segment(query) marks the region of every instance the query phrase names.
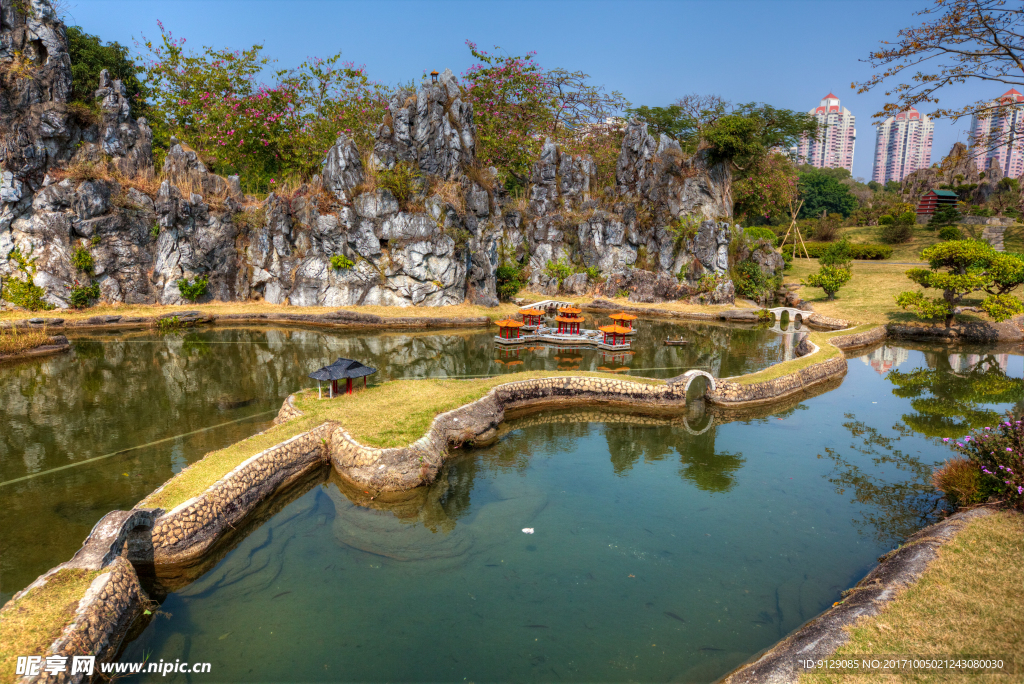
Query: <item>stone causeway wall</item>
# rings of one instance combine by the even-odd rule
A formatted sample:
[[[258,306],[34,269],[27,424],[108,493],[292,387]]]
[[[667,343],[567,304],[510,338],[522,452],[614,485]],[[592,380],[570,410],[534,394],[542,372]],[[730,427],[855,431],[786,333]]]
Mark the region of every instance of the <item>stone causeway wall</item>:
[[[330,457],[332,465],[343,477],[362,486],[384,491],[406,490],[433,481],[451,448],[467,444],[484,444],[496,438],[498,425],[504,420],[506,411],[543,407],[589,405],[622,406],[644,409],[684,409],[686,404],[685,391],[680,384],[645,384],[622,379],[570,376],[527,380],[503,384],[493,389],[484,397],[464,406],[439,415],[434,419],[427,434],[408,447],[392,448],[376,448],[362,445],[340,426],[335,426],[330,439]]]
[[[807,366],[797,371],[773,379],[752,383],[741,383],[723,379],[718,381],[716,389],[707,391],[706,397],[712,404],[728,407],[738,407],[773,402],[802,391],[811,386],[845,375],[847,371],[847,363],[844,355],[840,354]],[[866,331],[844,335],[833,336],[828,343],[841,350],[860,348],[884,340],[887,334],[885,327],[879,326]],[[801,343],[801,357],[820,352],[817,348],[810,349],[813,345]]]
[[[134,540],[129,545],[129,557],[136,562],[160,564],[185,563],[195,560],[213,545],[225,532],[238,524],[263,500],[325,462],[330,424],[325,424],[254,455],[236,467],[201,494],[156,517],[148,539]],[[153,494],[165,488],[166,483]]]

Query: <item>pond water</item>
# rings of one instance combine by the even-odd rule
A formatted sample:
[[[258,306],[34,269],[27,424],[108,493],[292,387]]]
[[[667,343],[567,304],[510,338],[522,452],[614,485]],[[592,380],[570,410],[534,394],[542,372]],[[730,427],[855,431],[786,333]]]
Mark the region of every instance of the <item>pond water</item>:
[[[532,369],[564,370],[637,369],[637,374],[668,378],[691,368],[703,368],[718,376],[741,374],[769,366],[792,352],[792,338],[760,329],[710,324],[640,321],[632,354],[536,347],[495,351],[492,329],[415,332],[343,332],[264,328],[209,328],[179,334],[123,333],[74,338],[72,354],[0,365],[0,561],[0,605],[50,567],[71,558],[98,519],[112,510],[129,508],[178,471],[210,451],[226,446],[267,427],[287,395],[312,383],[307,374],[339,357],[356,358],[381,370],[370,382],[405,377],[490,375]],[[692,343],[685,347],[662,347],[662,340],[682,334]],[[586,316],[586,325],[594,326],[594,317]]]
[[[216,681],[713,681],[825,609],[874,565],[876,558],[940,514],[940,502],[928,483],[932,468],[952,454],[939,440],[997,420],[1003,411],[1024,406],[1024,360],[1021,351],[884,346],[850,360],[849,375],[832,391],[765,411],[761,417],[725,423],[711,415],[696,424],[666,418],[646,424],[625,413],[566,412],[535,414],[509,423],[496,444],[461,454],[438,482],[395,501],[374,500],[332,478],[314,482],[227,551],[205,574],[166,593],[154,588],[162,607],[122,654],[122,661],[209,661]]]

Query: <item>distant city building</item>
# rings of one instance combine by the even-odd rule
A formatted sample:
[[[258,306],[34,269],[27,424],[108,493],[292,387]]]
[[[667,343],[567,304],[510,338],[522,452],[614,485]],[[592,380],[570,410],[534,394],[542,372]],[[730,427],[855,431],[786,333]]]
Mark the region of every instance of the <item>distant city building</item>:
[[[917,170],[927,168],[931,165],[931,153],[933,140],[934,124],[929,117],[913,108],[888,118],[877,127],[872,180],[884,185],[888,181],[900,182],[910,173]]]
[[[816,117],[821,131],[821,137],[815,142],[804,136],[793,150],[797,158],[797,162],[802,164],[806,163],[819,168],[844,168],[852,172],[856,137],[855,118],[849,110],[841,106],[839,98],[830,92],[820,103],[818,107],[807,113]]]
[[[1005,176],[1019,178],[1024,172],[1024,152],[1020,139],[1024,134],[1024,105],[1012,107],[1002,112],[986,118],[972,117],[971,128],[972,141],[976,143],[979,151],[975,157],[975,162],[979,171],[986,172],[994,159]],[[1014,89],[1010,89],[997,100],[991,101],[993,106],[1002,103],[1024,103],[1024,95]],[[992,147],[997,142],[1002,143]]]

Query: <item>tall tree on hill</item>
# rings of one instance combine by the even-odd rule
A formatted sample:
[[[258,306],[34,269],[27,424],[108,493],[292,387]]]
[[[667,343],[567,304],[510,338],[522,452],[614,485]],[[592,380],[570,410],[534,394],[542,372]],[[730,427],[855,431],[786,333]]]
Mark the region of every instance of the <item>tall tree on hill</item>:
[[[838,180],[831,174],[818,168],[813,170],[800,173],[798,182],[800,196],[804,201],[800,213],[800,218],[819,217],[824,212],[828,214],[838,213],[847,218],[857,207],[857,200],[851,193],[849,187]]]
[[[939,92],[946,87],[976,81],[1024,89],[1024,5],[1018,0],[934,0],[933,5],[915,14],[926,18],[920,25],[899,30],[897,41],[883,41],[879,49],[870,53],[867,61],[878,71],[870,79],[850,85],[860,93],[870,91],[888,81],[904,80],[886,90],[887,102],[874,118],[885,118],[921,105],[939,104]],[[955,121],[962,117],[976,115],[981,118],[1001,117],[1016,103],[988,99],[953,108],[939,107],[929,115],[935,118],[949,118]],[[990,149],[1006,143],[1002,133],[997,132],[987,139],[975,142]]]

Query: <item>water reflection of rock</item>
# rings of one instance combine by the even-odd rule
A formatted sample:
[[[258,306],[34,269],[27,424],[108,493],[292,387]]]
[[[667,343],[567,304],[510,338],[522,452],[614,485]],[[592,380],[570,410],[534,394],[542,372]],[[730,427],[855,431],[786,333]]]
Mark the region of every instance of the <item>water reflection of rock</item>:
[[[1008,355],[994,350],[988,353],[965,355],[943,349],[924,352],[926,367],[904,372],[897,370],[890,371],[886,377],[895,387],[893,394],[899,397],[911,399],[911,406],[916,413],[902,415],[904,423],[919,433],[932,437],[961,437],[971,430],[995,424],[1001,419],[1000,413],[982,404],[1012,404],[1019,409],[1024,403],[1024,380],[1011,377],[1006,373]]]

